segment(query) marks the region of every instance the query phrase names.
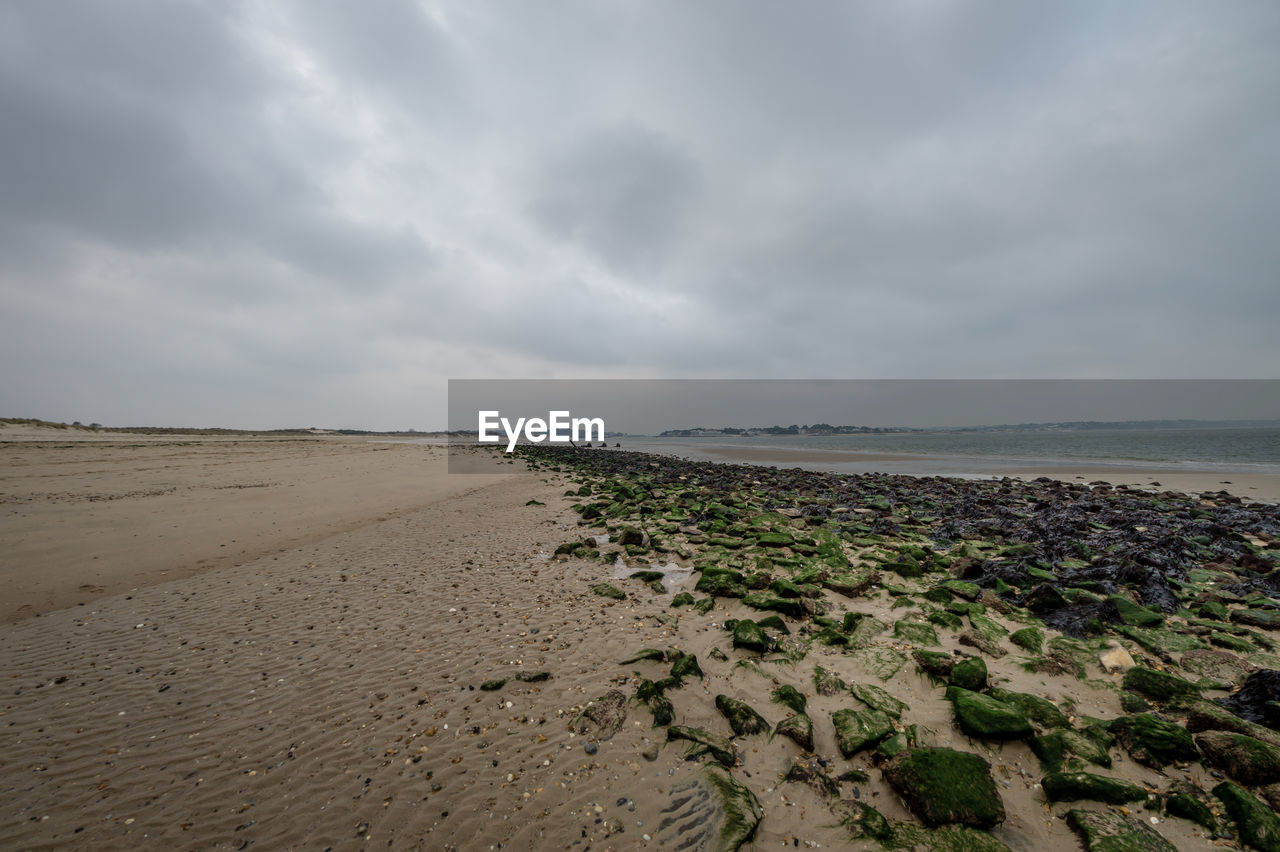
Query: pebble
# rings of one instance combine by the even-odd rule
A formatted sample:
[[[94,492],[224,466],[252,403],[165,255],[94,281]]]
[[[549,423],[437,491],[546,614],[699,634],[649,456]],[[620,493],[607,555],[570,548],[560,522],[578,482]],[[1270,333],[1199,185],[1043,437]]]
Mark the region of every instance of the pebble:
[[[584,744],[583,748],[586,754],[591,755],[595,755],[598,750],[597,744],[589,742]]]

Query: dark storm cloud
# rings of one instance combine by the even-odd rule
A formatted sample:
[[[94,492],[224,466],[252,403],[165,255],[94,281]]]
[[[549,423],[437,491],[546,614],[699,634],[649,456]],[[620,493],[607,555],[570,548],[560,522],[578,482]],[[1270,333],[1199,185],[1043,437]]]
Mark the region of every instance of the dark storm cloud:
[[[446,376],[1055,377],[1274,377],[1280,243],[1270,233],[1280,216],[1279,8],[1268,2],[766,4],[345,2],[80,2],[0,6],[0,357],[16,365],[0,385],[0,413],[86,420],[395,426],[439,424]]]

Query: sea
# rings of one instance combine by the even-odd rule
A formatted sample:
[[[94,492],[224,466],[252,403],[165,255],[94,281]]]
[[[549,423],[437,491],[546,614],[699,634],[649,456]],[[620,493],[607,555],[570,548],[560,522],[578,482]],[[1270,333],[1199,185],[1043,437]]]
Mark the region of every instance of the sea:
[[[792,435],[723,436],[666,438],[640,438],[622,442],[637,449],[702,457],[700,450],[780,449],[899,455],[950,474],[967,467],[989,470],[1026,464],[1034,467],[1069,466],[1129,467],[1140,468],[1280,474],[1280,427],[1200,428],[1189,427],[1156,429],[994,429],[975,431],[939,431],[822,436]]]

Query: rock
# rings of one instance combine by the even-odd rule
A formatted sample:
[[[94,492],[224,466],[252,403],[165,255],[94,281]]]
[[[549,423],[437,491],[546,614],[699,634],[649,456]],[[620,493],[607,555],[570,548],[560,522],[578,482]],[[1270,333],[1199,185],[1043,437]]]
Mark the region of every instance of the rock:
[[[710,754],[714,759],[727,768],[732,768],[736,762],[736,756],[730,743],[722,737],[713,735],[701,728],[677,725],[671,725],[667,730],[668,741],[685,740],[693,743],[685,759],[693,759],[705,754]]]
[[[695,604],[695,598],[688,592],[681,592],[673,597],[671,604],[671,607],[676,608],[684,606],[691,606]]]
[[[910,850],[914,852],[1012,852],[1011,848],[990,834],[967,826],[953,824],[931,829],[908,822],[891,823],[891,835],[882,845],[887,849]]]
[[[969,736],[991,739],[1016,739],[1032,736],[1034,731],[1026,715],[1015,706],[997,700],[989,696],[950,686],[947,691],[948,698],[952,701],[956,720],[960,728]]]
[[[1222,683],[1236,685],[1242,684],[1257,667],[1238,655],[1224,650],[1193,650],[1185,653],[1180,660],[1181,669],[1192,674]]]
[[[1031,653],[1036,654],[1040,653],[1044,640],[1044,631],[1034,627],[1025,627],[1013,632],[1009,638],[1012,643]]]
[[[790,739],[807,752],[812,752],[814,748],[813,741],[813,728],[811,719],[807,714],[801,713],[787,718],[779,722],[774,731],[774,736],[782,735]]]
[[[681,654],[673,660],[669,675],[669,677],[681,682],[685,677],[696,677],[703,680],[704,675],[694,654]]]
[[[660,812],[662,817],[654,831],[660,846],[664,848],[705,849],[714,852],[734,852],[751,840],[763,815],[763,810],[752,792],[726,772],[716,767],[707,766],[695,780],[671,789],[669,802]]]
[[[600,741],[607,741],[620,729],[627,716],[627,698],[621,691],[611,690],[589,703],[576,720],[573,727],[578,734],[590,736]]]
[[[1022,598],[1021,604],[1033,613],[1041,614],[1066,607],[1070,603],[1064,595],[1056,587],[1046,582],[1038,585],[1029,590]]]
[[[1239,609],[1231,611],[1230,620],[1235,623],[1263,628],[1270,630],[1280,630],[1280,612],[1273,610],[1251,609]]]
[[[1100,811],[1070,810],[1067,815],[1067,823],[1080,837],[1086,852],[1178,852],[1177,848],[1150,827],[1135,819],[1114,812]]]
[[[803,618],[806,614],[805,606],[802,600],[789,598],[784,598],[777,595],[764,592],[751,592],[742,597],[743,603],[756,609],[774,611],[795,619]]]
[[[977,755],[945,748],[921,748],[902,753],[888,762],[883,769],[884,778],[903,799],[910,810],[929,827],[955,823],[986,830],[1000,823],[1005,819],[1005,810],[987,761]]]
[[[908,705],[892,696],[883,689],[871,684],[855,684],[849,688],[850,693],[862,703],[895,719],[899,719],[904,711],[908,709]]]
[[[1184,704],[1200,698],[1200,691],[1195,685],[1177,676],[1140,666],[1135,666],[1127,671],[1122,682],[1124,688],[1138,693],[1161,703],[1176,705]]]
[[[768,649],[769,643],[760,627],[748,619],[743,619],[736,622],[733,629],[733,647],[764,654]]]
[[[818,694],[824,696],[832,696],[848,691],[849,685],[837,676],[827,671],[820,666],[815,666],[814,673],[814,679],[815,689]]]
[[[894,637],[916,645],[935,645],[939,644],[936,632],[930,624],[910,619],[903,619],[896,622],[894,626]]]
[[[715,705],[717,709],[728,721],[735,735],[740,736],[745,736],[768,733],[772,726],[764,718],[745,702],[720,693],[715,699]]]
[[[1121,621],[1131,626],[1140,627],[1157,627],[1164,623],[1164,616],[1132,601],[1126,597],[1118,594],[1110,596],[1106,599],[1114,605]]]
[[[734,570],[705,567],[695,585],[695,590],[712,596],[741,598],[747,593],[742,573]]]
[[[615,542],[624,547],[628,545],[637,546],[642,546],[645,544],[644,535],[641,531],[633,527],[624,525],[617,529]]]
[[[887,819],[876,808],[856,800],[846,800],[833,807],[841,825],[848,830],[852,839],[869,839],[883,841],[888,840],[892,834],[892,829]]]
[[[1241,783],[1251,786],[1263,785],[1280,781],[1280,749],[1249,736],[1242,734],[1224,731],[1209,731],[1195,735],[1194,741],[1203,753],[1208,763],[1222,770]]]
[[[775,703],[781,704],[798,713],[802,714],[806,712],[807,700],[803,694],[790,685],[783,685],[774,689],[771,694],[771,700]]]
[[[1218,821],[1208,803],[1206,794],[1188,784],[1189,790],[1179,790],[1168,793],[1165,800],[1165,811],[1168,815],[1188,820],[1201,826],[1212,834],[1217,834],[1219,829]]]
[[[621,600],[626,598],[626,593],[611,584],[605,583],[601,583],[593,586],[591,591],[596,595],[613,599]]]
[[[1063,728],[1032,738],[1028,743],[1046,771],[1078,768],[1082,761],[1108,768],[1112,762],[1107,748],[1102,744],[1087,736],[1069,728]]]
[[[1207,701],[1193,703],[1188,709],[1186,728],[1193,733],[1209,730],[1226,730],[1244,734],[1280,748],[1280,733],[1262,725],[1251,722],[1229,712],[1217,704]]]
[[[893,732],[892,719],[886,714],[873,709],[865,710],[841,709],[832,714],[837,744],[843,756],[847,758],[864,749],[875,745]]]
[[[1046,775],[1042,781],[1042,786],[1047,798],[1052,802],[1086,800],[1103,802],[1111,804],[1122,804],[1128,802],[1145,801],[1149,795],[1143,788],[1122,779],[1111,778],[1076,770],[1075,772],[1052,772]]]
[[[1199,753],[1189,732],[1177,724],[1163,719],[1151,713],[1142,713],[1137,715],[1120,717],[1112,722],[1111,731],[1135,761],[1147,766],[1158,769],[1175,762],[1190,762],[1199,759]]]
[[[984,690],[987,686],[987,679],[988,673],[986,663],[981,657],[970,657],[957,662],[952,668],[948,684],[976,692]]]
[[[816,757],[795,757],[781,779],[787,783],[797,783],[807,786],[824,799],[832,799],[839,796],[839,784],[828,775],[823,766],[824,761]]]
[[[1280,671],[1273,669],[1261,669],[1249,675],[1240,690],[1232,695],[1216,702],[1240,718],[1280,731]]]
[[[1110,674],[1127,672],[1137,664],[1129,652],[1117,642],[1112,641],[1106,650],[1101,653],[1098,658],[1099,663],[1103,670]]]
[[[941,679],[949,679],[952,670],[957,660],[954,655],[944,652],[937,652],[917,649],[913,653],[913,657],[921,671],[933,677]]]
[[[502,678],[485,681],[480,686],[481,691],[495,691],[501,689],[508,682],[508,678]]]
[[[1061,728],[1070,727],[1070,721],[1054,703],[1042,697],[1027,693],[1017,692],[997,687],[989,690],[989,695],[997,700],[1015,707],[1022,711],[1033,723],[1045,728]]]
[[[638,662],[646,661],[667,662],[669,658],[667,651],[659,649],[649,648],[644,648],[626,659],[619,661],[619,665],[629,665]]]
[[[997,641],[975,630],[964,630],[957,637],[958,644],[976,648],[988,657],[1000,658],[1006,655],[1007,651],[999,645]]]
[[[1211,791],[1223,804],[1225,809],[1235,824],[1241,841],[1263,852],[1280,852],[1280,817],[1263,802],[1233,782],[1222,782]]]

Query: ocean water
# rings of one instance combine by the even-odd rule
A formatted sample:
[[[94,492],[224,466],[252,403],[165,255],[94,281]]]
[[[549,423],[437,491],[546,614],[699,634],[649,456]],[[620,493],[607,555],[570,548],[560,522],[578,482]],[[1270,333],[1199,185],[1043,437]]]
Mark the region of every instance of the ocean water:
[[[1022,430],[872,434],[829,436],[780,436],[681,438],[642,438],[648,447],[780,448],[957,457],[1015,462],[1023,460],[1041,465],[1048,463],[1122,465],[1184,468],[1188,470],[1251,471],[1261,473],[1280,473],[1280,428],[1238,428],[1130,429],[1071,430]]]

